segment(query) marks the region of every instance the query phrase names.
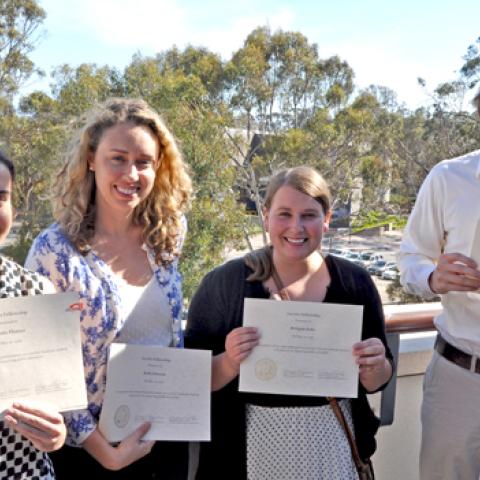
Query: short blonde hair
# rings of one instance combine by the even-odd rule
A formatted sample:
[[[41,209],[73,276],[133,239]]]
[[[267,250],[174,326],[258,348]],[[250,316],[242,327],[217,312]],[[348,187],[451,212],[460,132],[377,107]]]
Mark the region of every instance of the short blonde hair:
[[[285,186],[289,186],[311,197],[321,204],[325,216],[330,211],[331,205],[331,194],[327,183],[319,172],[313,168],[308,166],[299,166],[292,168],[281,170],[272,176],[267,186],[264,204],[265,209],[270,209],[274,196],[281,187]],[[247,266],[253,271],[246,280],[250,281],[265,281],[272,276],[273,266],[272,247],[270,245],[246,254],[244,260]]]
[[[331,200],[331,195],[328,185],[321,174],[313,168],[308,166],[299,166],[279,171],[272,176],[268,183],[264,203],[265,208],[269,209],[275,195],[280,188],[284,186],[289,186],[311,197],[320,203],[325,214],[330,210]]]
[[[128,122],[149,128],[158,140],[159,146],[159,157],[152,191],[146,199],[136,207],[133,213],[133,223],[142,227],[143,242],[154,251],[157,264],[169,265],[179,254],[179,237],[183,234],[182,217],[188,206],[191,190],[191,181],[185,165],[174,138],[158,114],[142,100],[136,99],[112,98],[94,108],[83,117],[83,126],[73,138],[68,148],[64,163],[57,176],[53,191],[53,212],[56,220],[82,254],[86,254],[90,249],[89,243],[95,232],[95,175],[88,167],[89,156],[95,153],[105,131],[115,125]]]

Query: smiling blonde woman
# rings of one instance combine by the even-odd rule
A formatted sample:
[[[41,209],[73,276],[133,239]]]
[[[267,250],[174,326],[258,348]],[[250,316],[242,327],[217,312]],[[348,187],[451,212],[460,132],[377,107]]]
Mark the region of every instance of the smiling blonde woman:
[[[363,305],[363,340],[352,346],[352,353],[359,367],[359,395],[357,399],[341,399],[339,403],[349,426],[354,431],[361,456],[366,460],[375,450],[374,436],[379,424],[368,404],[366,393],[382,388],[392,376],[391,355],[386,344],[382,305],[374,284],[365,270],[346,260],[321,254],[321,241],[330,219],[330,194],[326,182],[316,170],[303,166],[280,171],[272,177],[267,188],[264,213],[265,224],[270,236],[270,245],[220,266],[205,276],[190,304],[186,333],[186,346],[213,350],[212,385],[212,442],[201,444],[197,479],[262,480],[312,479],[323,480],[356,480],[358,476],[347,438],[326,398],[296,395],[275,395],[238,392],[238,378],[240,365],[258,344],[260,335],[254,327],[242,327],[244,298],[280,299],[280,293],[277,283],[282,283],[291,300]],[[275,375],[275,365],[265,361],[258,373],[263,376]]]
[[[106,369],[109,346],[112,342],[182,347],[181,314],[182,302],[180,278],[177,265],[185,233],[184,213],[188,205],[191,186],[187,170],[172,135],[158,115],[142,100],[112,99],[90,111],[83,120],[83,126],[71,144],[55,184],[53,201],[56,223],[40,234],[33,244],[27,260],[28,266],[50,278],[58,291],[77,291],[86,304],[81,320],[85,374],[89,404],[86,410],[69,413],[65,416],[68,429],[67,446],[52,457],[58,479],[70,478],[72,464],[81,476],[106,479],[144,478],[180,479],[186,477],[187,463],[186,444],[178,443],[140,441],[150,426],[146,423],[117,445],[109,445],[97,427],[106,384]]]

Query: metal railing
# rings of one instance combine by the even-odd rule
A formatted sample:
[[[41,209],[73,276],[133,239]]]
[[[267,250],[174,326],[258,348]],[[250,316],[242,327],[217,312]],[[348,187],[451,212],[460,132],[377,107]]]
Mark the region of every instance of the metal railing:
[[[397,305],[385,305],[384,310],[386,325],[386,329],[387,333],[393,333],[397,334],[404,333],[410,333],[434,330],[435,328],[433,322],[434,317],[438,315],[442,310],[441,303],[436,303],[411,304]]]

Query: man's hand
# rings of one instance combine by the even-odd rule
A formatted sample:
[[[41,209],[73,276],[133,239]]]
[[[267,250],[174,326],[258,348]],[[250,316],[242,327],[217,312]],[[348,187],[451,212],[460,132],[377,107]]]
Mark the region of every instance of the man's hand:
[[[444,294],[453,291],[473,291],[480,290],[480,272],[477,267],[477,263],[471,258],[459,253],[448,253],[440,256],[436,267],[429,278],[429,284],[432,292],[439,294]]]

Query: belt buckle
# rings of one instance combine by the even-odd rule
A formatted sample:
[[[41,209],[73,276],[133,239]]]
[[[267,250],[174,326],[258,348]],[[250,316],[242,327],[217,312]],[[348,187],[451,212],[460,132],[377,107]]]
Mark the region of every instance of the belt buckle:
[[[476,367],[478,358],[477,356],[472,354],[471,358],[470,367],[470,372],[475,373],[476,373]]]

